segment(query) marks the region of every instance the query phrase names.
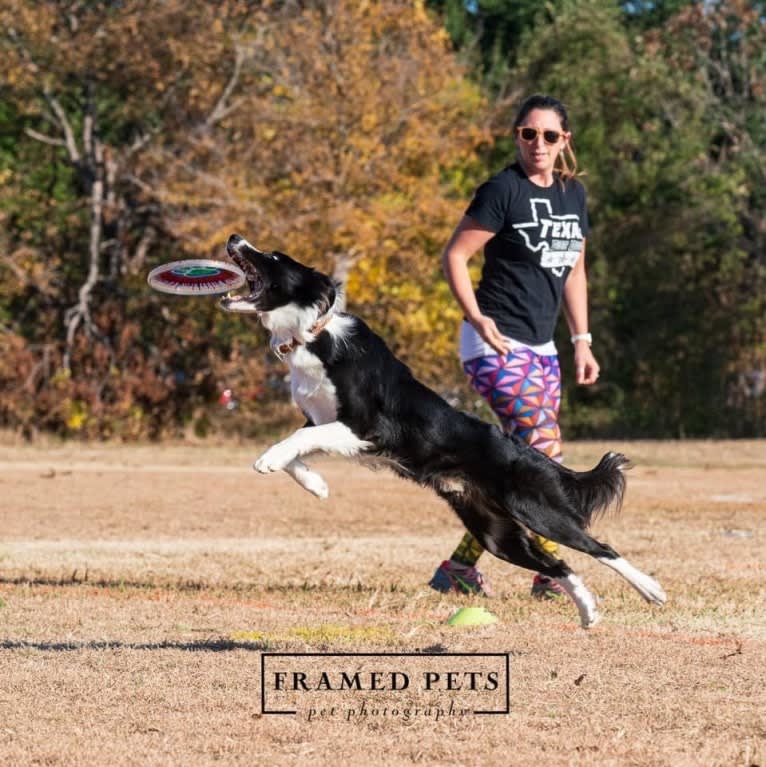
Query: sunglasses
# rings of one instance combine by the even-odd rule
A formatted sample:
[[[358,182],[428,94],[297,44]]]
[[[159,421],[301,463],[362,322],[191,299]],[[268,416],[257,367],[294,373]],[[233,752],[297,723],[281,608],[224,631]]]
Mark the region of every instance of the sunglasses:
[[[551,145],[556,144],[565,134],[561,132],[553,130],[543,130],[533,127],[517,127],[516,130],[518,136],[526,143],[531,143],[535,141],[541,133],[546,144]]]

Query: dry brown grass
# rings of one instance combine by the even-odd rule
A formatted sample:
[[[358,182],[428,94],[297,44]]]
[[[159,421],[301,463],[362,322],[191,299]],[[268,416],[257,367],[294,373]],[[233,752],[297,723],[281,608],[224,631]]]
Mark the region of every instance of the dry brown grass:
[[[389,474],[330,459],[314,460],[331,484],[331,499],[320,503],[284,476],[259,477],[248,468],[258,449],[236,447],[0,446],[1,541],[0,546],[0,765],[34,765],[382,764],[485,765],[693,765],[746,767],[766,764],[766,623],[763,544],[766,503],[766,443],[617,443],[635,462],[622,515],[601,520],[595,532],[638,566],[657,576],[670,596],[665,609],[648,608],[617,574],[572,551],[566,556],[602,599],[603,622],[588,633],[578,628],[574,605],[533,602],[527,595],[530,575],[487,557],[482,566],[500,594],[488,605],[500,623],[480,628],[452,628],[443,621],[469,599],[435,595],[425,585],[438,561],[448,555],[461,534],[459,523],[436,497]],[[260,712],[260,662],[263,650],[512,652],[511,715],[435,721],[431,718],[307,721],[306,716],[263,716]],[[567,462],[580,467],[592,463],[607,445],[570,444]]]

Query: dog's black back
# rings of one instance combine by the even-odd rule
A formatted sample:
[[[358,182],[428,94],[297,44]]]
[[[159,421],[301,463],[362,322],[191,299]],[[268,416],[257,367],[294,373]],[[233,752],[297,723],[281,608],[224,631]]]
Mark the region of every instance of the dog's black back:
[[[454,408],[435,392],[415,378],[408,367],[393,355],[383,340],[358,317],[346,315],[353,320],[352,331],[340,341],[327,333],[321,334],[306,348],[320,359],[337,392],[338,409],[337,417],[363,439],[373,443],[379,456],[392,459],[394,470],[445,495],[444,486],[458,480],[505,507],[508,499],[523,497],[527,488],[531,489],[522,522],[537,532],[532,506],[556,504],[585,527],[595,513],[621,501],[624,488],[624,476],[621,469],[628,462],[623,456],[612,454],[604,458],[592,477],[567,469],[531,447],[517,436],[504,434],[498,427]]]

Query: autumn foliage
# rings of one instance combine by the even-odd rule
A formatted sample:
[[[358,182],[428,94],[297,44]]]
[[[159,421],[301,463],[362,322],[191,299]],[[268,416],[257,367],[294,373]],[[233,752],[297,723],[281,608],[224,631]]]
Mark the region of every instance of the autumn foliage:
[[[280,249],[348,281],[348,304],[385,335],[398,339],[398,350],[428,376],[447,352],[445,328],[456,321],[439,272],[439,252],[466,199],[465,175],[483,141],[482,98],[457,64],[444,30],[417,2],[208,2],[28,3],[3,0],[0,15],[4,28],[0,64],[18,144],[5,172],[4,306],[12,307],[2,335],[0,415],[6,424],[30,432],[41,429],[98,436],[156,436],[190,426],[206,429],[222,388],[231,386],[241,401],[238,423],[262,430],[284,412],[284,368],[268,358],[259,328],[217,311],[214,300],[170,298],[151,293],[144,281],[147,270],[165,261],[198,256],[223,258],[222,245],[233,230],[263,247]],[[30,180],[23,165],[35,165],[38,177]],[[56,192],[44,198],[41,185]]]
[[[521,98],[536,90],[555,94],[569,106],[577,156],[589,197],[590,320],[602,373],[598,386],[570,387],[572,362],[563,322],[558,337],[564,380],[562,420],[566,436],[756,436],[766,434],[766,121],[764,2],[605,3],[599,0],[499,3],[494,0],[184,0],[0,0],[0,426],[20,433],[128,439],[217,431],[259,434],[297,418],[287,396],[286,367],[269,353],[258,322],[218,311],[215,300],[168,297],[149,290],[145,275],[159,263],[190,257],[224,258],[223,243],[236,231],[264,249],[280,249],[343,280],[348,302],[426,382],[467,408],[483,407],[462,378],[454,347],[460,316],[440,269],[440,253],[478,183],[511,160],[515,151],[508,129]],[[218,401],[226,388],[240,407],[229,411]]]

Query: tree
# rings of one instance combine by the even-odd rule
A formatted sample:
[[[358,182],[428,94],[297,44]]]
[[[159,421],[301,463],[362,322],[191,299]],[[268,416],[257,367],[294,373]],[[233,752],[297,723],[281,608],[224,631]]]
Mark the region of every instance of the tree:
[[[410,361],[432,375],[457,316],[440,275],[438,253],[462,207],[476,148],[485,139],[481,98],[454,59],[443,31],[418,2],[357,3],[346,0],[303,2],[47,2],[31,5],[15,0],[1,0],[0,17],[6,32],[0,40],[0,62],[14,147],[1,157],[9,182],[1,197],[8,256],[1,265],[12,278],[0,309],[8,320],[0,341],[10,355],[0,373],[8,396],[0,401],[5,422],[101,435],[159,433],[209,405],[223,379],[267,397],[282,374],[249,337],[259,334],[217,311],[214,302],[168,301],[147,291],[143,277],[151,264],[197,254],[219,257],[228,233],[238,230],[260,245],[292,252],[300,259],[348,277],[348,300],[389,337],[398,337]],[[19,407],[19,377],[26,388],[28,408]]]
[[[214,96],[223,92],[231,78],[229,44],[222,28],[238,24],[248,7],[242,3],[181,3],[51,2],[34,4],[5,0],[0,6],[3,29],[0,62],[18,148],[5,169],[10,176],[4,207],[9,254],[3,264],[16,277],[9,302],[17,311],[2,341],[17,351],[6,376],[22,368],[29,411],[16,410],[10,420],[29,427],[92,429],[97,433],[142,431],[163,411],[173,418],[173,372],[168,363],[179,349],[171,334],[142,324],[132,312],[147,303],[130,296],[129,284],[137,282],[150,248],[165,233],[157,201],[144,193],[136,171],[151,143],[186,139],[187,131],[217,118]],[[11,396],[4,404],[12,410],[18,398]],[[166,238],[164,254],[173,246]],[[209,37],[217,27],[222,34]]]
[[[534,0],[429,0],[428,5],[442,14],[445,26],[454,45],[472,65],[475,74],[485,88],[497,98],[513,98],[516,91],[509,73],[515,64],[524,33],[534,27],[540,14],[555,15],[560,4],[559,0],[542,5]]]
[[[272,6],[265,20],[241,36],[243,84],[231,101],[237,105],[210,133],[175,156],[163,150],[151,164],[163,174],[144,172],[144,178],[163,205],[175,233],[188,248],[207,253],[221,245],[233,228],[265,248],[281,249],[318,267],[348,278],[348,304],[362,313],[374,327],[398,343],[398,349],[423,375],[435,377],[458,317],[440,273],[439,254],[465,203],[466,175],[477,170],[476,147],[488,140],[482,100],[453,57],[445,34],[419,3],[395,2],[368,4],[339,0],[334,2],[284,3]]]
[[[625,31],[618,9],[596,2],[566,4],[559,15],[545,19],[528,33],[535,46],[522,44],[515,79],[564,98],[573,112],[575,143],[589,193],[592,221],[589,250],[594,322],[608,384],[589,392],[569,390],[566,411],[577,410],[582,427],[653,436],[677,436],[728,432],[731,413],[718,403],[725,402],[731,369],[742,350],[740,326],[751,322],[747,284],[755,277],[752,258],[742,246],[743,220],[734,212],[742,208],[742,173],[710,161],[719,119],[696,57],[703,40],[712,40],[710,29],[688,46],[682,41],[695,34],[685,15],[674,21],[672,43],[653,30],[637,44]],[[592,410],[603,396],[601,417]]]
[[[728,0],[685,8],[664,27],[653,32],[649,39],[671,66],[697,79],[704,93],[707,150],[697,167],[707,191],[708,220],[703,229],[708,251],[707,263],[711,262],[718,277],[710,287],[713,316],[729,329],[715,353],[723,368],[723,381],[718,390],[714,421],[721,432],[734,436],[761,436],[766,428],[766,262],[766,125],[763,117],[766,110],[766,6],[761,2]]]
[[[697,0],[624,0],[620,5],[629,28],[635,28],[641,31],[651,30],[660,28],[677,14],[684,9],[697,4]]]

